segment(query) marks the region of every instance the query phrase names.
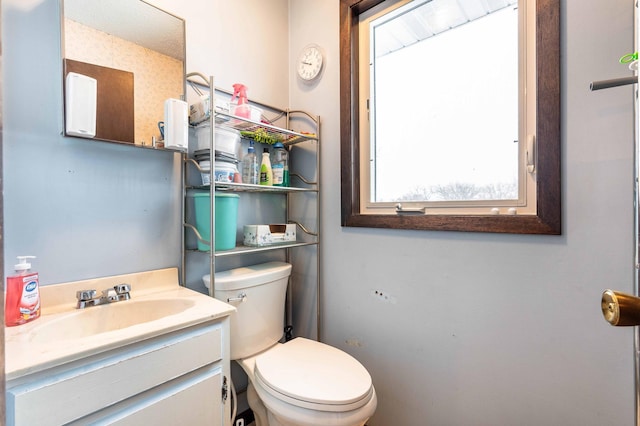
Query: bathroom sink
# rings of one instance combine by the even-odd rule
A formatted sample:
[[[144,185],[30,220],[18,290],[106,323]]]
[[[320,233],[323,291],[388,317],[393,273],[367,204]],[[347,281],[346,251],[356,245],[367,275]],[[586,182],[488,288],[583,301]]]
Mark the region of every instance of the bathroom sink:
[[[96,335],[101,333],[110,332],[156,320],[181,313],[195,305],[196,301],[192,299],[157,299],[153,300],[131,300],[80,309],[62,315],[50,321],[35,325],[28,334],[23,335],[23,339],[36,343],[44,343],[77,339]]]
[[[229,315],[235,308],[214,298],[179,285],[177,268],[164,269],[43,286],[40,288],[42,309],[40,318],[23,325],[5,328],[5,373],[8,380],[101,353],[113,350],[187,328],[200,325]],[[129,284],[131,289],[131,299],[77,309],[76,292],[94,288],[99,292],[123,283]]]

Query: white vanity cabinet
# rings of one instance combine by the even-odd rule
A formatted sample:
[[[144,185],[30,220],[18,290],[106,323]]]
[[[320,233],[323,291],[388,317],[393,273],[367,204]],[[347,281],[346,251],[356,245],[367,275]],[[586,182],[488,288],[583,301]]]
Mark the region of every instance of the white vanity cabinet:
[[[223,398],[227,398],[223,364],[224,350],[228,348],[229,328],[227,318],[203,324],[136,343],[12,380],[7,383],[8,425],[114,424],[121,425],[176,425],[180,424],[203,425],[225,425]]]
[[[178,285],[177,267],[41,287],[43,310],[39,319],[23,326],[5,328],[6,412],[7,426],[84,425],[152,425],[156,426],[193,425],[230,426],[231,398],[227,393],[230,374],[230,316],[236,309],[232,306]],[[119,283],[131,283],[131,300],[76,310],[75,293],[81,289],[107,289]]]

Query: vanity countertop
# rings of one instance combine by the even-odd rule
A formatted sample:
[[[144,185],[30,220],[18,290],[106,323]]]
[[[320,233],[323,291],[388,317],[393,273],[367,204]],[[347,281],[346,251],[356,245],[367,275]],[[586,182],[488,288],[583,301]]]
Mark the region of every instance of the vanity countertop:
[[[236,310],[233,306],[179,285],[177,267],[158,270],[44,286],[40,288],[42,309],[40,318],[23,325],[5,328],[5,373],[8,380],[120,347],[129,344],[228,316]],[[98,292],[122,283],[131,284],[131,299],[105,305],[76,309],[76,291],[94,289]]]

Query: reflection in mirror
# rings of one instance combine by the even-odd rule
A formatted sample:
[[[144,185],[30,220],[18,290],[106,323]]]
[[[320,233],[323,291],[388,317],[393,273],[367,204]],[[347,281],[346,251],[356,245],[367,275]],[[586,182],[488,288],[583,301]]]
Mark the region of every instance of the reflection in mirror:
[[[185,21],[141,0],[63,0],[63,54],[65,61],[65,75],[71,71],[98,79],[98,95],[95,139],[129,143],[150,146],[153,138],[161,140],[158,123],[164,120],[164,101],[169,98],[183,99],[185,90]],[[124,81],[128,75],[133,77],[133,100],[127,94],[130,89]],[[115,112],[133,111],[133,116],[126,113],[120,116]],[[69,107],[65,101],[65,108]]]

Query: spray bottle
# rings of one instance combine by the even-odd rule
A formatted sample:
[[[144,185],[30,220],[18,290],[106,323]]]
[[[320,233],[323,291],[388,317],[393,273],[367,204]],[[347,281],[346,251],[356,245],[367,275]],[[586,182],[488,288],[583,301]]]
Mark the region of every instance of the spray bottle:
[[[7,277],[6,297],[5,308],[5,326],[14,326],[23,324],[39,318],[40,312],[39,277],[37,272],[30,272],[31,264],[27,262],[27,259],[35,258],[35,256],[18,256],[18,263],[14,268],[17,274]]]
[[[249,119],[251,115],[250,107],[248,103],[246,92],[247,92],[247,88],[244,84],[237,83],[233,85],[234,92],[231,100],[232,104],[237,97],[237,103],[233,112],[234,115],[240,117],[247,118]]]

